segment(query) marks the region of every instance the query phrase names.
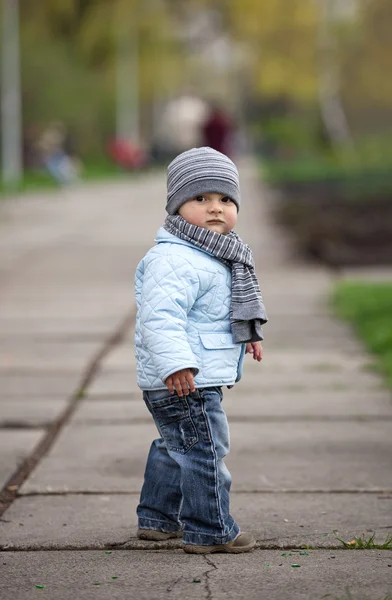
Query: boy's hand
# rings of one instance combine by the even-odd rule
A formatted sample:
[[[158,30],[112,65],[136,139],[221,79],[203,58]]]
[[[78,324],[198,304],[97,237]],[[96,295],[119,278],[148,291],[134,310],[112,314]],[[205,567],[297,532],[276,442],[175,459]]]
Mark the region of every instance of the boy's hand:
[[[176,372],[171,375],[166,379],[165,384],[169,390],[170,394],[174,394],[174,388],[180,398],[184,395],[189,395],[189,392],[195,392],[194,377],[191,369],[187,368],[188,369],[183,369]]]
[[[253,358],[259,362],[262,360],[263,354],[263,349],[260,341],[256,342],[246,343],[246,353],[248,353],[253,354]]]

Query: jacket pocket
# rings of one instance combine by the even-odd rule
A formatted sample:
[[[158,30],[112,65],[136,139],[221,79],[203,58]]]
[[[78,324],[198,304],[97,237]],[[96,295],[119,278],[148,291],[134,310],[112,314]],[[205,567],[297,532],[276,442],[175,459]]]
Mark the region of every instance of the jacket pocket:
[[[191,416],[188,400],[186,396],[180,397],[176,394],[170,396],[167,391],[147,392],[144,395],[147,406],[150,411],[169,450],[183,454],[189,451],[198,441],[198,436],[197,431]]]
[[[238,348],[240,346],[234,343],[233,338],[231,333],[217,332],[211,332],[209,333],[199,333],[199,336],[203,345],[205,349],[209,350],[228,349]]]
[[[199,340],[201,355],[201,360],[200,377],[198,381],[202,380],[203,384],[208,386],[219,385],[229,382],[234,382],[237,376],[238,366],[238,362],[241,350],[241,345],[234,343],[231,332],[199,332]]]

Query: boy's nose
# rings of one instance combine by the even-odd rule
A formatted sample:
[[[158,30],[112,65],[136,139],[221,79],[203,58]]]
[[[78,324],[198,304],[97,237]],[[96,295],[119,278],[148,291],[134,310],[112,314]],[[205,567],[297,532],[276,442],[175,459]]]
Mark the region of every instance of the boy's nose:
[[[210,212],[219,213],[223,212],[222,211],[222,205],[221,207],[220,203],[212,203],[209,208],[210,210]]]

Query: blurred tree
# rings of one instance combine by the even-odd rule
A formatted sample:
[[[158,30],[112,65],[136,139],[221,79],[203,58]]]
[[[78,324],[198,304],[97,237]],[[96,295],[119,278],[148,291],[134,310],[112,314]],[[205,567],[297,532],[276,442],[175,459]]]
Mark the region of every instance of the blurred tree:
[[[378,118],[382,126],[391,122],[392,102],[392,78],[385,76],[392,68],[392,37],[389,32],[392,21],[392,3],[388,0],[258,0],[231,0],[227,2],[221,1],[226,10],[229,28],[235,40],[246,44],[247,58],[245,69],[241,74],[242,80],[249,82],[253,94],[263,99],[286,98],[292,105],[315,106],[319,101],[326,128],[331,137],[344,141],[349,136],[346,118],[354,121],[357,133],[371,128]]]
[[[142,110],[141,119],[144,133],[148,136],[156,106],[185,87],[188,82],[197,84],[197,90],[202,96],[208,87],[223,89],[222,96],[227,98],[229,88],[244,106],[258,100],[280,102],[290,106],[317,107],[320,96],[320,16],[327,0],[186,0],[50,0],[20,0],[21,10],[24,116],[26,125],[46,123],[53,119],[61,119],[80,133],[82,152],[94,152],[101,142],[102,135],[114,131],[116,39],[119,24],[128,30],[133,26],[138,30],[138,96]],[[351,121],[356,117],[358,131],[367,121],[370,125],[376,119],[383,124],[392,107],[392,79],[388,77],[392,58],[392,37],[389,30],[392,19],[392,4],[389,0],[332,0],[337,13],[329,29],[333,50],[328,55],[335,79],[335,87],[341,92],[342,108],[347,109]],[[221,47],[220,60],[226,59],[230,65],[223,78],[218,77],[219,65],[215,68],[210,44],[215,32],[223,33],[225,44]],[[195,33],[196,12],[209,14],[205,29]]]
[[[374,118],[379,110],[391,113],[392,105],[392,79],[388,76],[392,67],[392,38],[390,31],[392,20],[392,3],[388,0],[357,0],[357,20],[340,38],[340,57],[342,65],[342,80],[345,99],[353,110],[358,109],[362,111],[372,112]]]
[[[318,16],[316,0],[261,0],[257,2],[253,0],[233,0],[227,4],[228,22],[235,39],[248,41],[249,76],[254,78],[256,92],[268,97],[287,97],[294,100],[305,101],[314,100],[317,94],[317,72],[316,47]]]
[[[136,59],[139,64],[136,92],[145,113],[144,123],[149,124],[153,104],[181,87],[181,72],[185,70],[178,40],[173,33],[170,10],[164,0],[147,0],[143,5],[137,0],[42,0],[38,3],[32,3],[28,0],[21,0],[21,26],[22,30],[24,114],[26,125],[46,123],[54,118],[63,120],[79,133],[81,151],[91,153],[102,145],[102,136],[114,132],[116,55],[118,32],[124,30],[132,37],[132,26],[137,31],[139,40]]]

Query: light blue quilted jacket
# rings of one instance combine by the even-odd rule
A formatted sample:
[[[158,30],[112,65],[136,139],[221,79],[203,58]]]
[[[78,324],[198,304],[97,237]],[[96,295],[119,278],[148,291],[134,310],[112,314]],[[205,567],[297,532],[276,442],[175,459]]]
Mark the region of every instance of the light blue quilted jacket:
[[[241,378],[245,344],[234,344],[230,328],[229,312],[231,296],[231,273],[229,268],[208,253],[174,236],[161,227],[158,231],[156,239],[157,244],[146,254],[137,267],[135,278],[135,289],[137,308],[135,347],[137,363],[137,384],[143,390],[154,390],[165,389],[165,381],[168,376],[181,369],[191,368],[195,371],[195,387],[231,386]]]

